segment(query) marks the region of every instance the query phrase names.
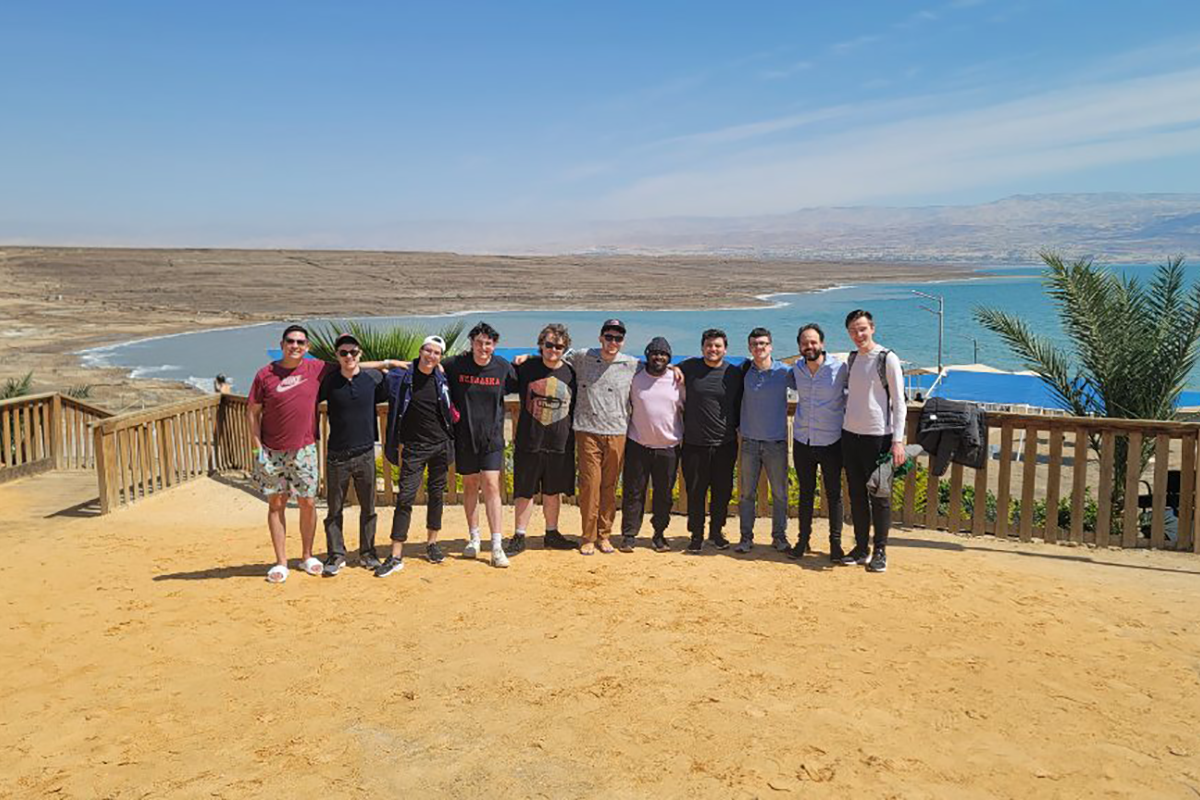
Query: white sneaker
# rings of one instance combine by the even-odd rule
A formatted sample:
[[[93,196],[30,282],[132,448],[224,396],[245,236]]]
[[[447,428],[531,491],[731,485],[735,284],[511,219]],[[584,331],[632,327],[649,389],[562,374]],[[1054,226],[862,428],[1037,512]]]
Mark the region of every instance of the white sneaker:
[[[491,562],[494,567],[503,568],[507,568],[509,565],[509,560],[502,548],[494,548],[492,551],[492,557]]]
[[[470,539],[464,549],[462,554],[464,558],[473,559],[477,558],[480,548],[480,539]]]

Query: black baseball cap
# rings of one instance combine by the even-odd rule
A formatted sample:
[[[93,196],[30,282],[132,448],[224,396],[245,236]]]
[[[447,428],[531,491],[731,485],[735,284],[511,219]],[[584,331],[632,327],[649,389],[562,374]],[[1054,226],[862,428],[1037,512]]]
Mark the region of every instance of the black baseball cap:
[[[339,335],[334,344],[335,350],[345,344],[352,344],[361,348],[360,342],[350,333],[344,333]]]
[[[601,329],[601,334],[608,330],[613,329],[620,331],[623,334],[627,332],[624,324],[620,319],[612,318],[603,323]]]

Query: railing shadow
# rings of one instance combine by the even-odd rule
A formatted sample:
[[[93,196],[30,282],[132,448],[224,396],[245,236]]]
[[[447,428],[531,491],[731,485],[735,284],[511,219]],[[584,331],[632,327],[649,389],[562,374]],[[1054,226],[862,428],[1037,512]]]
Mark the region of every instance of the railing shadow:
[[[1041,558],[1086,564],[1096,566],[1171,573],[1200,575],[1200,570],[1186,569],[1137,564],[1130,564],[1101,560],[1093,556],[1051,552],[1036,552],[1028,550],[991,547],[981,544],[965,544],[893,536],[889,537],[889,546],[955,551],[974,551],[1000,553],[1032,558]]]
[[[49,514],[45,515],[44,519],[63,518],[88,518],[99,517],[101,514],[101,509],[99,497],[95,497]]]

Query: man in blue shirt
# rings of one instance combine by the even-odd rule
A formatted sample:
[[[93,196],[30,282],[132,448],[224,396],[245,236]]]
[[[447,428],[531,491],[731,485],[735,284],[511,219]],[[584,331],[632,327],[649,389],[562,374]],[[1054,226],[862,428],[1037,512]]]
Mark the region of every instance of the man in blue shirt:
[[[800,535],[796,544],[786,555],[797,560],[809,551],[815,495],[817,466],[821,469],[829,520],[830,542],[830,560],[837,564],[843,556],[841,544],[842,516],[842,493],[841,489],[842,455],[840,442],[846,401],[845,396],[848,373],[845,363],[824,351],[824,333],[817,323],[809,323],[799,329],[797,340],[802,359],[792,366],[792,378],[798,397],[793,426],[793,460],[799,484],[799,517]]]
[[[753,545],[753,528],[755,520],[757,488],[761,471],[766,470],[772,498],[772,542],[777,551],[787,551],[789,547],[786,536],[787,514],[787,390],[793,384],[792,368],[774,359],[771,333],[767,328],[757,327],[749,333],[748,344],[752,359],[745,370],[743,395],[740,418],[741,445],[740,488],[740,543],[733,549],[739,553],[749,553]]]

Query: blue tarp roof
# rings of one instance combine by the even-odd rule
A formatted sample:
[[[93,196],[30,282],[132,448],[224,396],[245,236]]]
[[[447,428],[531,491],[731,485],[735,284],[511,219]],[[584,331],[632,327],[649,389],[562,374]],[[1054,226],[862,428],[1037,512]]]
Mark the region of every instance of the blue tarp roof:
[[[1045,408],[1062,409],[1063,405],[1039,376],[1007,373],[997,373],[949,369],[941,381],[929,396],[982,403],[1023,404]],[[1200,406],[1200,391],[1189,390],[1182,392],[1177,405],[1181,407]],[[922,380],[916,381],[916,386],[924,390],[931,384],[936,376],[913,376]]]

